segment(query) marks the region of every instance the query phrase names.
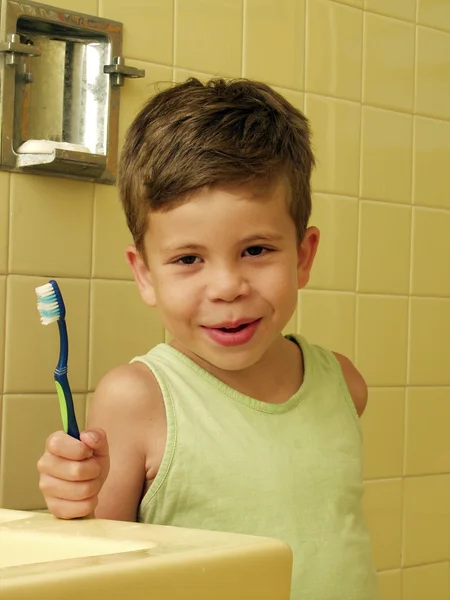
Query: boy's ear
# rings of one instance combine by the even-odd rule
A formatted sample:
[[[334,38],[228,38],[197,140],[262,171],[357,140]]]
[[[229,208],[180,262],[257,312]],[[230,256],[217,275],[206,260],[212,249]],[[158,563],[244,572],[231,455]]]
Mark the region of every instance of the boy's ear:
[[[315,227],[308,227],[301,243],[298,248],[298,261],[297,265],[298,283],[298,288],[300,289],[306,286],[309,280],[311,270],[316,254],[320,237],[320,231]]]
[[[143,300],[148,306],[155,307],[156,305],[156,297],[151,275],[149,269],[140,253],[135,246],[131,244],[127,246],[125,253],[127,261],[133,273],[135,281],[139,289],[140,294]]]

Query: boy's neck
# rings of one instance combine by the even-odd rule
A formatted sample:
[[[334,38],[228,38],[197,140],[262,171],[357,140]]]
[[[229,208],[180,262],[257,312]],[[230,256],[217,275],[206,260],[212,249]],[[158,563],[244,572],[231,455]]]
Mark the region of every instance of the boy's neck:
[[[304,366],[302,354],[298,345],[280,335],[280,337],[257,363],[244,370],[222,370],[189,351],[174,338],[169,344],[187,356],[196,363],[225,384],[239,392],[263,402],[275,404],[281,404],[288,401],[291,396],[300,388],[304,377]]]

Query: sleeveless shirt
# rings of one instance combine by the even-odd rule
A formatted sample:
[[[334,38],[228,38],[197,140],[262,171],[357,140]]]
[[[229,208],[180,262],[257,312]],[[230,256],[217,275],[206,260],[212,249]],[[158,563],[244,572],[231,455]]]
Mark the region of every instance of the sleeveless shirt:
[[[333,353],[309,343],[301,336],[286,336],[301,348],[304,364],[304,380],[298,391],[284,404],[269,404],[242,394],[221,381],[170,345],[160,343],[147,354],[132,360],[144,363],[152,371],[161,389],[167,417],[167,442],[160,469],[139,507],[139,522],[249,534],[280,539],[288,543],[293,552],[292,600],[378,600],[377,578],[372,559],[369,535],[363,517],[362,441],[359,420],[339,364]]]

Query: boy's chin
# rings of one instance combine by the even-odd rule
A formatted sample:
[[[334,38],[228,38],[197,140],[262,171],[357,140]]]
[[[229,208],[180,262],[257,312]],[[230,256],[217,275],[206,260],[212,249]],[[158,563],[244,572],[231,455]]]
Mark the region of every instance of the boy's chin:
[[[255,365],[260,360],[261,356],[256,352],[242,346],[232,349],[223,347],[208,351],[202,348],[193,349],[190,351],[202,360],[202,361],[215,368],[223,371],[234,372],[243,371]]]

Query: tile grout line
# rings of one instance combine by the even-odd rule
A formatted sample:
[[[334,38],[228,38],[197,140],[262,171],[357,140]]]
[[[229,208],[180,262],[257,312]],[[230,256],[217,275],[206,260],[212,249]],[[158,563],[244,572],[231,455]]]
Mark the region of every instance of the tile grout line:
[[[241,78],[243,78],[245,70],[245,60],[246,38],[246,26],[247,4],[247,0],[243,0],[242,7],[242,17],[241,40]]]
[[[176,46],[177,24],[177,0],[173,0],[173,5],[172,3],[173,11],[173,26],[172,30],[173,34],[172,45],[172,80],[175,81],[176,57],[176,51],[177,47]]]
[[[388,291],[361,291],[357,292],[353,289],[325,288],[309,286],[305,288],[305,293],[333,294],[340,295],[353,295],[357,294],[361,296],[373,297],[377,297],[385,299],[391,298],[395,299],[402,298],[407,299],[411,296],[407,293],[395,293]],[[87,276],[59,275],[53,275],[60,280],[68,280],[76,282],[83,281],[98,281],[110,283],[114,285],[121,285],[119,284],[132,285],[134,283],[132,279],[124,279],[114,278],[110,276],[98,276],[90,278]],[[411,298],[416,300],[447,303],[450,302],[450,297],[442,295],[420,294],[412,294]],[[18,273],[8,273],[7,278],[47,278],[49,273],[32,273],[28,274]]]
[[[359,172],[358,191],[357,214],[357,245],[355,283],[355,324],[353,345],[354,347],[354,361],[357,365],[359,358],[358,347],[359,323],[359,300],[360,296],[358,292],[359,288],[360,270],[361,236],[361,199],[363,171],[362,149],[363,141],[363,99],[364,79],[365,57],[365,11],[362,9],[361,30],[361,67],[360,74],[361,78],[360,85],[360,120],[359,153]]]
[[[38,392],[27,390],[16,390],[4,393],[3,396],[25,396],[29,395],[36,396],[46,396],[55,394],[54,388],[50,388],[47,390]],[[447,384],[411,385],[407,388],[417,390],[441,390],[450,391],[450,383]],[[384,384],[368,384],[369,390],[377,390],[381,391],[386,390],[405,390],[406,388],[404,384],[395,385],[382,383]],[[82,395],[96,390],[88,387],[88,390],[82,389],[75,388],[71,391],[74,394]],[[407,475],[407,477],[424,477],[428,475],[441,475],[450,474],[450,470],[448,471],[444,471],[437,473],[431,473],[419,475]],[[402,478],[400,474],[397,478]]]
[[[12,192],[11,173],[8,173],[7,198],[8,198],[7,203],[8,216],[7,221],[7,231],[6,260],[6,268],[4,292],[4,326],[3,353],[3,375],[0,392],[3,396],[5,391],[6,370],[7,358],[6,354],[7,320],[7,292],[9,281],[10,268],[9,261],[10,263],[11,243],[11,210],[12,206],[11,197]],[[3,407],[2,403],[0,418],[0,431],[1,429]],[[0,435],[1,437],[1,430]]]
[[[93,286],[92,284],[93,280],[90,280],[89,285],[89,294],[88,298],[89,302],[88,319],[88,335],[87,348],[88,362],[86,375],[87,379],[84,392],[85,396],[85,406],[87,410],[87,395],[89,392],[91,377],[91,373],[93,361],[91,359],[92,354],[93,356],[92,348],[93,330],[92,332],[93,322],[92,316],[93,312]],[[85,422],[86,420],[86,414],[85,416]]]
[[[340,193],[318,188],[315,188],[313,194],[316,195],[323,195],[353,199],[358,199],[379,205],[382,204],[386,206],[405,207],[411,206],[411,202],[407,202],[393,201],[384,199],[365,196],[353,196],[349,194]],[[433,206],[422,205],[416,204],[415,206],[420,209],[432,212],[446,213],[447,215],[450,211],[450,208]]]
[[[364,479],[365,482],[375,482],[379,483],[396,481],[398,482],[402,481],[406,479],[410,480],[413,479],[425,479],[432,478],[450,476],[450,471],[441,471],[434,473],[428,473],[414,474],[404,477],[400,475],[387,476],[367,478]]]
[[[92,354],[91,349],[92,325],[92,307],[91,303],[92,289],[92,283],[94,279],[95,245],[96,241],[95,225],[97,221],[97,188],[95,183],[94,185],[93,193],[92,222],[92,241],[91,246],[92,250],[91,261],[91,272],[88,284],[88,298],[89,302],[88,311],[88,321],[87,325],[88,331],[88,335],[86,353],[87,364],[84,397],[84,402],[85,416],[83,429],[85,429],[87,409],[87,391],[89,386],[90,376],[90,371],[92,362],[91,358]]]
[[[405,495],[405,485],[407,474],[407,451],[409,435],[408,426],[409,403],[408,402],[408,387],[410,386],[411,370],[411,339],[412,317],[412,298],[411,294],[412,290],[413,264],[414,230],[414,216],[413,199],[415,192],[415,118],[413,114],[411,127],[412,131],[411,158],[411,195],[410,200],[411,204],[410,225],[409,277],[407,319],[408,327],[407,331],[406,364],[406,386],[404,398],[404,416],[403,463],[402,493],[401,546],[401,564],[402,570],[405,566],[406,538],[405,536],[406,524]],[[414,74],[413,97],[413,108],[414,114],[416,109],[417,75],[417,37],[418,33],[417,24],[414,24],[415,29],[414,34]],[[416,1],[416,21],[417,17],[418,5]],[[402,593],[403,595],[403,580],[402,582]]]
[[[309,9],[309,0],[305,0],[304,11],[304,36],[303,59],[303,79],[302,84],[304,97],[303,98],[303,110],[305,109],[306,103],[306,74],[309,54],[308,49],[309,29],[307,25],[308,21]]]
[[[307,48],[308,48],[307,42],[308,32],[307,21],[309,0],[305,0],[304,5],[303,24],[304,28],[303,59],[303,79],[302,83],[303,91],[303,100],[302,113],[306,116],[305,109],[306,111],[306,75],[308,52]],[[301,334],[302,318],[302,312],[301,308],[302,306],[304,289],[298,291],[297,297],[296,312],[295,325],[297,333]],[[314,194],[311,188],[311,200]]]

